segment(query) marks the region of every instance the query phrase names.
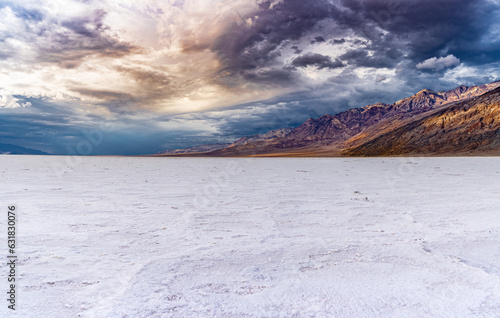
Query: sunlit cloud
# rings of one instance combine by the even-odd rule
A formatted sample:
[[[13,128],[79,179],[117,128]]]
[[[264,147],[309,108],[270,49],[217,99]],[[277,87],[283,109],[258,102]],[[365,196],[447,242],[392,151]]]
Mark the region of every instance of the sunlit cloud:
[[[460,59],[459,59],[452,55],[449,55],[445,57],[441,57],[437,58],[437,57],[430,58],[420,63],[415,66],[419,69],[423,69],[440,70],[451,67],[456,66],[460,63]]]

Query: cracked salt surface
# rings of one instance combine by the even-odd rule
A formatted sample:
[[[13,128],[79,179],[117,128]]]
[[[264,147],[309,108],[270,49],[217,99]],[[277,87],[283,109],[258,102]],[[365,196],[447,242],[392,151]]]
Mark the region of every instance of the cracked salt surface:
[[[17,202],[19,255],[18,317],[496,317],[500,315],[500,180],[497,173],[500,158],[258,159],[196,159],[86,157],[63,173],[53,169],[66,163],[65,157],[0,156],[2,205]],[[0,316],[8,317],[7,305],[0,307]],[[6,270],[6,258],[2,257],[1,272]],[[5,247],[5,235],[1,235],[0,244]]]

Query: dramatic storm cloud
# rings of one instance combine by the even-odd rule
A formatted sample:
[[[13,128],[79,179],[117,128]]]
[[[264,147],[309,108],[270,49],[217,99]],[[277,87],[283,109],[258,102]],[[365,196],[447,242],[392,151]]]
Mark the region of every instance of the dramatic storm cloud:
[[[316,53],[309,53],[304,55],[300,56],[293,60],[291,64],[295,67],[300,67],[315,66],[319,69],[329,68],[331,69],[340,68],[345,65],[337,58],[336,61],[332,61],[331,57],[323,55]]]
[[[93,146],[92,154],[126,154],[151,153],[166,148],[187,146],[201,143],[226,142],[238,137],[271,129],[296,126],[308,118],[377,102],[391,102],[426,88],[437,90],[450,89],[462,84],[471,85],[494,81],[500,78],[500,3],[496,0],[309,0],[232,0],[138,0],[102,1],[86,0],[44,1],[38,0],[0,1],[0,116],[2,123],[1,142],[67,155],[68,149],[87,139],[84,130],[103,133],[103,141]]]

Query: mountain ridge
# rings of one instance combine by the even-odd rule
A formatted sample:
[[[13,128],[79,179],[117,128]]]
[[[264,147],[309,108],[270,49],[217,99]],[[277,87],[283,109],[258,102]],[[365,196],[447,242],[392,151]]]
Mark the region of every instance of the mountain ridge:
[[[206,144],[189,147],[178,149],[169,149],[158,152],[156,155],[170,155],[185,154],[204,153],[212,151],[219,149],[225,148],[231,145],[230,143],[216,143],[214,144]]]
[[[265,140],[276,138],[284,137],[294,129],[291,128],[282,128],[278,129],[272,130],[266,133],[262,134],[257,134],[250,136],[245,136],[240,138],[229,146],[230,147],[238,146],[246,144],[250,142]]]
[[[430,89],[423,89],[411,96],[402,99],[391,104],[378,103],[362,107],[349,109],[334,115],[326,114],[315,119],[310,118],[300,125],[287,133],[266,138],[258,137],[266,134],[242,137],[229,146],[202,154],[208,156],[250,156],[294,154],[299,153],[307,154],[338,155],[351,155],[347,150],[369,142],[383,135],[442,108],[446,108],[477,97],[500,87],[500,80],[487,84],[469,87],[461,85],[452,90],[437,92]],[[271,136],[278,129],[268,132]]]
[[[479,96],[454,104],[426,115],[422,118],[418,118],[398,128],[381,135],[374,139],[361,145],[344,150],[342,154],[348,156],[390,156],[406,154],[433,154],[437,155],[450,153],[465,154],[477,153],[494,154],[500,154],[500,87]]]

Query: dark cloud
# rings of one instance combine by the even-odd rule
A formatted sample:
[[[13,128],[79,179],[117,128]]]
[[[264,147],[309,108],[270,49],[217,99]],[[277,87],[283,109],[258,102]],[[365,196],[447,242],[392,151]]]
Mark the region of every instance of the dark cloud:
[[[297,0],[289,0],[276,3],[272,8],[269,1],[261,3],[259,11],[244,17],[253,19],[254,23],[250,27],[244,24],[231,26],[227,31],[219,36],[211,46],[211,50],[216,53],[226,69],[231,70],[234,75],[240,75],[246,71],[268,66],[273,64],[276,58],[280,56],[281,45],[290,41],[298,40],[310,32],[313,27],[320,21],[329,17],[331,4],[325,0],[319,0],[308,2]]]
[[[341,38],[339,39],[334,39],[329,43],[334,44],[342,44],[346,42],[345,38]]]
[[[164,73],[158,70],[126,67],[120,66],[115,68],[116,70],[125,74],[132,78],[137,83],[140,88],[142,98],[142,102],[152,101],[172,98],[174,96],[178,96],[180,88],[178,84],[175,83],[175,77]]]
[[[284,0],[273,4],[269,1],[263,2],[257,11],[242,17],[242,22],[252,18],[252,24],[241,23],[232,25],[211,44],[199,48],[200,51],[208,49],[216,53],[223,66],[222,72],[229,75],[219,77],[215,80],[218,84],[233,87],[246,82],[261,84],[272,82],[274,77],[279,85],[295,85],[300,88],[303,84],[297,76],[292,74],[294,69],[311,65],[321,69],[346,67],[389,68],[404,69],[397,75],[411,87],[411,73],[418,71],[415,66],[430,58],[452,54],[465,63],[491,63],[497,61],[500,56],[500,43],[482,40],[488,33],[495,34],[491,27],[499,17],[498,7],[486,0],[412,0],[408,1],[366,0],[340,0],[336,2],[324,0],[301,1],[297,0]],[[335,44],[352,43],[348,51],[337,59],[332,59],[327,56],[311,53],[293,59],[290,65],[283,65],[282,51],[286,47],[292,48],[295,54],[302,54],[302,46],[325,42]],[[269,69],[282,71],[269,74]],[[478,15],[484,18],[478,20]]]
[[[352,12],[361,12],[364,10],[363,5],[363,1],[361,0],[340,0],[340,2],[343,7],[348,9]]]
[[[371,51],[372,55],[369,55],[369,51],[366,49],[351,50],[344,54],[339,57],[342,60],[348,61],[351,65],[364,67],[383,68],[393,68],[400,62],[403,55],[404,54],[395,48],[387,48],[380,51]]]
[[[105,11],[97,10],[91,15],[61,22],[62,31],[55,25],[45,30],[41,36],[44,40],[38,43],[38,61],[56,63],[65,68],[72,68],[77,66],[86,58],[90,56],[97,56],[111,58],[118,58],[127,55],[142,52],[141,48],[135,45],[120,40],[110,35],[109,27],[105,25],[103,21],[107,14]]]
[[[120,92],[102,90],[82,89],[73,89],[73,91],[86,96],[92,97],[103,100],[129,100],[133,99],[132,95],[126,93]]]
[[[291,45],[291,49],[293,49],[295,54],[299,54],[304,50],[302,50],[296,45],[292,46]]]
[[[280,45],[292,41],[298,41],[314,32],[319,22],[328,21],[333,27],[333,35],[343,33],[347,30],[362,38],[356,42],[364,47],[358,49],[371,54],[364,54],[354,50],[345,55],[344,59],[352,65],[374,67],[393,67],[403,59],[410,59],[415,65],[431,57],[444,55],[442,51],[446,50],[463,60],[462,55],[484,60],[498,58],[499,46],[476,45],[471,47],[470,43],[478,43],[498,16],[493,14],[495,8],[491,2],[484,0],[426,0],[416,1],[358,0],[343,0],[335,4],[322,0],[303,1],[287,0],[270,7],[270,2],[265,2],[260,6],[260,10],[244,18],[257,18],[253,26],[237,25],[230,28],[215,41],[211,49],[218,54],[226,67],[238,72],[268,66],[279,55]],[[315,36],[311,43],[320,43],[327,40],[322,36]],[[330,40],[334,44],[341,44],[346,42],[345,38]],[[476,16],[483,16],[482,22],[477,20]],[[295,44],[292,48],[297,51],[299,47]]]
[[[458,54],[457,57],[461,58],[460,52],[476,52],[480,51],[472,44],[480,42],[483,37],[496,19],[498,19],[498,14],[491,14],[497,9],[492,2],[484,0],[446,0],[394,1],[374,0],[363,2],[363,11],[355,13],[357,20],[361,19],[365,21],[362,28],[357,28],[358,32],[372,41],[371,49],[378,52],[385,48],[401,48],[401,43],[405,44],[408,49],[407,58],[417,63],[429,58],[442,55],[443,51],[447,51]],[[372,32],[368,31],[371,26],[376,26],[389,33],[382,35],[377,35],[377,31]],[[477,20],[478,15],[482,17],[481,21]]]
[[[311,44],[320,43],[326,42],[325,38],[321,36],[316,36],[311,42]]]
[[[295,75],[288,70],[284,69],[273,69],[269,70],[261,70],[254,72],[250,71],[243,74],[243,78],[248,81],[256,83],[260,83],[265,84],[268,86],[281,87],[286,87],[287,85],[295,80]]]
[[[106,15],[106,12],[102,10],[96,10],[92,16],[85,17],[68,20],[61,23],[62,26],[72,31],[77,34],[90,38],[100,38],[102,32],[107,30],[107,27],[103,24],[103,20]]]
[[[117,67],[117,70],[128,74],[132,76],[136,81],[140,83],[142,88],[149,91],[164,90],[168,89],[173,83],[174,77],[155,70],[148,70],[133,68]]]
[[[341,68],[345,66],[339,59],[332,61],[331,57],[323,55],[316,53],[309,53],[304,55],[303,55],[296,58],[292,61],[291,65],[296,68],[299,67],[315,66],[318,69],[326,69],[324,68],[330,69]]]

